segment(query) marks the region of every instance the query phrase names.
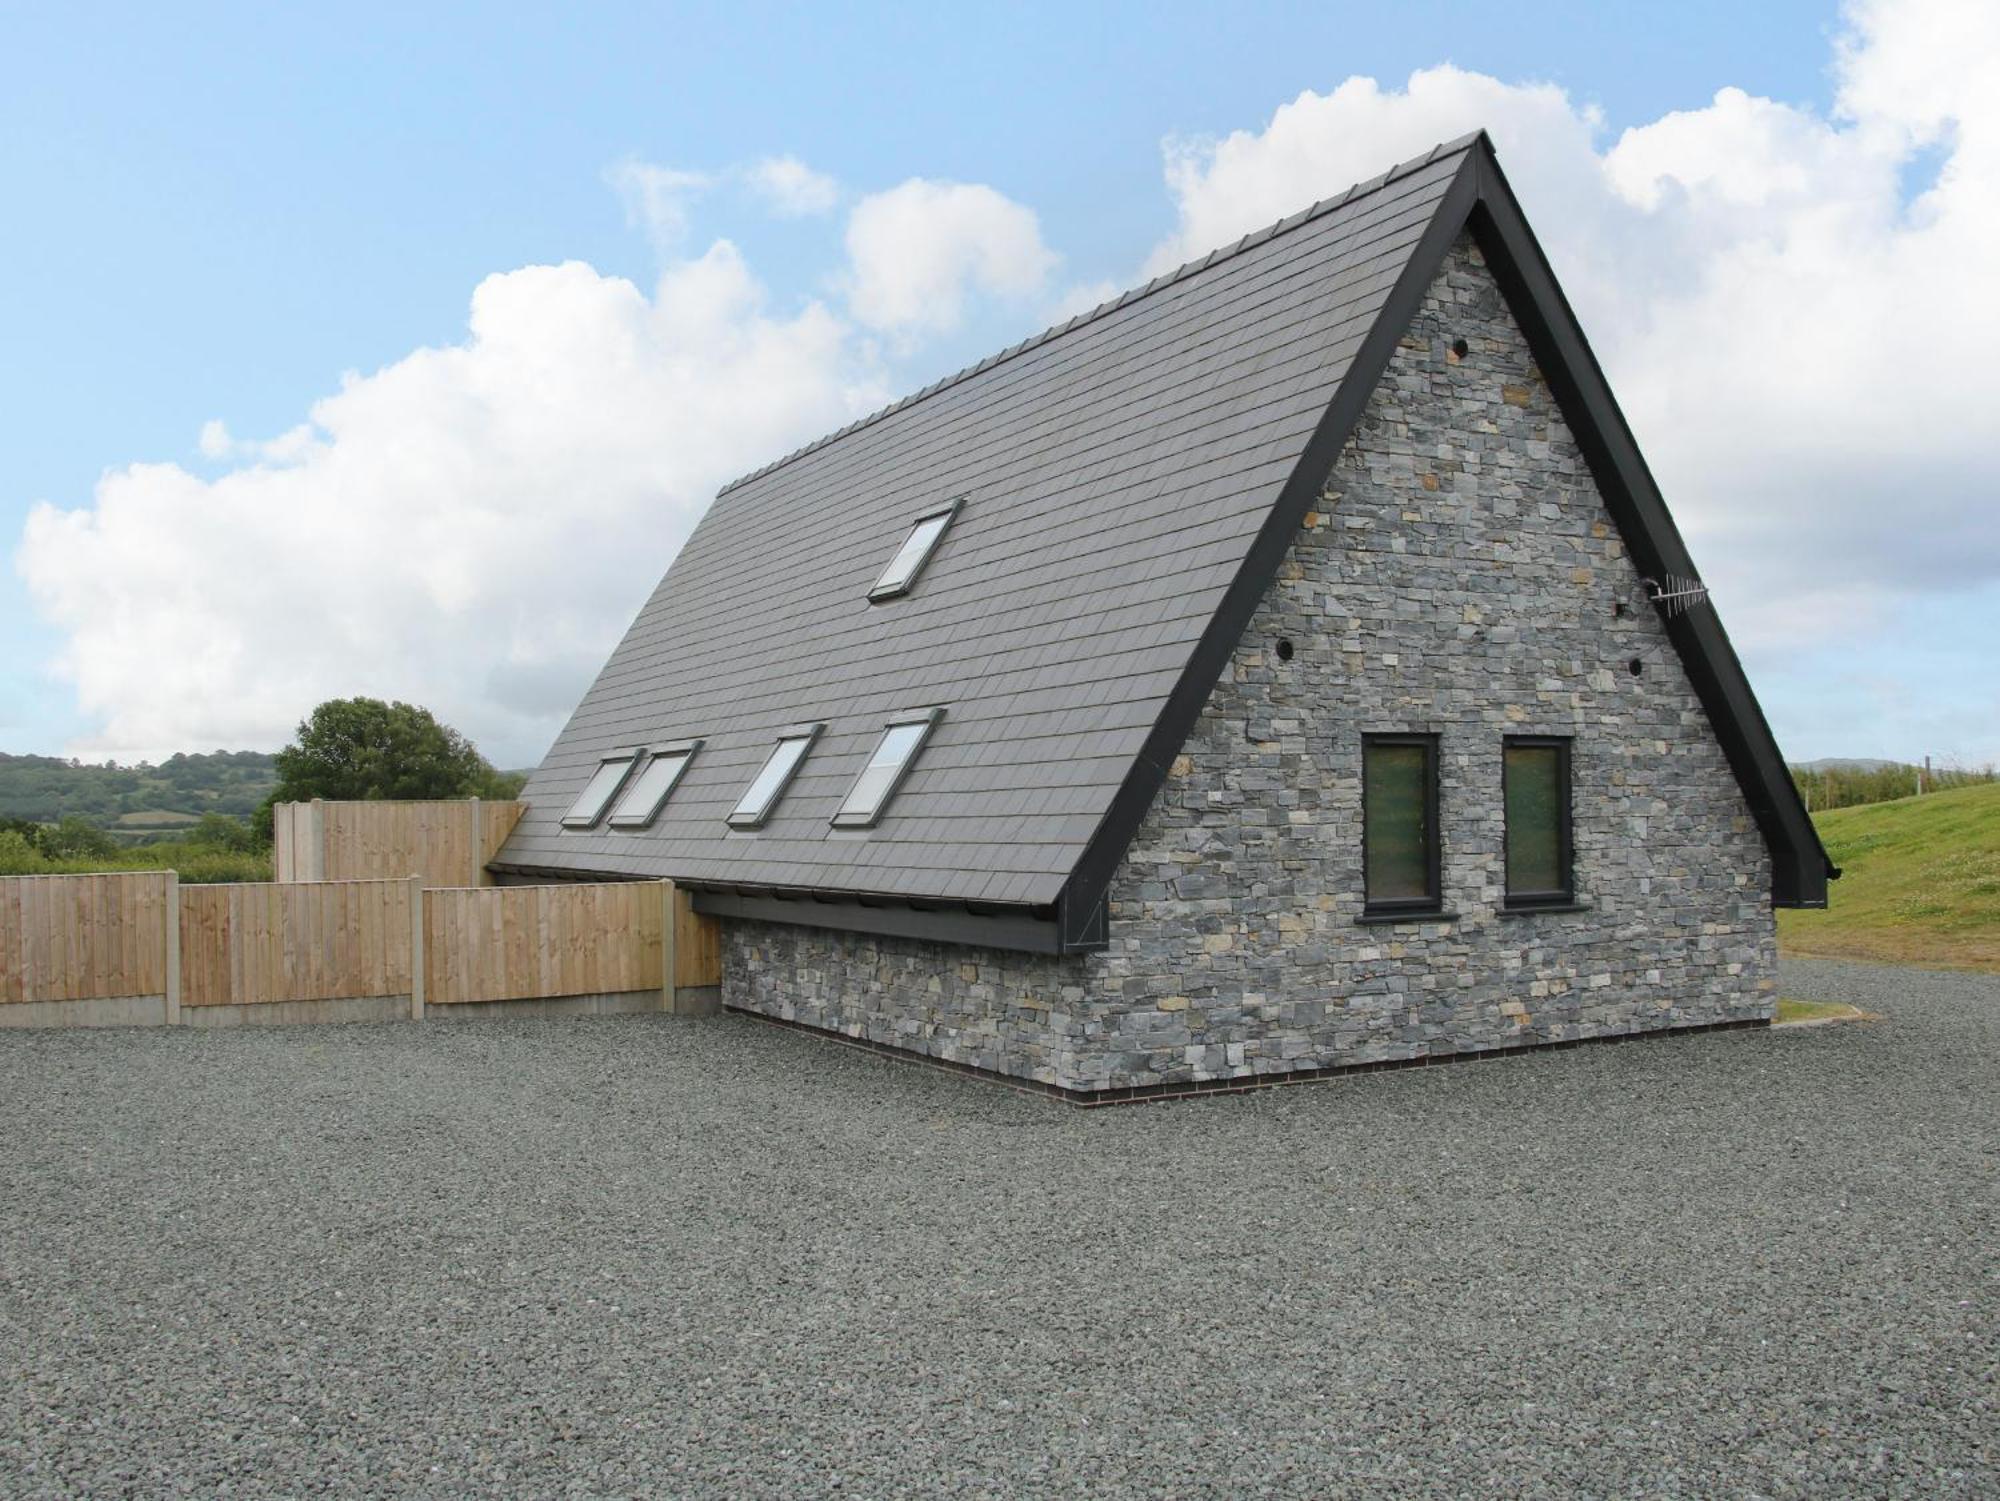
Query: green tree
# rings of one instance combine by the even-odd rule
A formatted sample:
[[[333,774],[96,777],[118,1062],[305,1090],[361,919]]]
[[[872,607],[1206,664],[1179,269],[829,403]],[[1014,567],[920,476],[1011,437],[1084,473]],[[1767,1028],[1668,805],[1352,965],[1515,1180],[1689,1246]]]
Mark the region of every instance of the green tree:
[[[257,843],[250,824],[225,814],[210,812],[204,814],[182,837],[182,842],[191,847],[246,853],[255,850]]]
[[[117,853],[118,843],[101,828],[86,818],[76,814],[67,814],[54,827],[42,829],[36,841],[41,853],[53,860],[76,859],[103,859]]]
[[[271,831],[271,807],[277,802],[327,800],[419,800],[504,795],[505,780],[466,738],[419,706],[362,698],[324,701],[299,727],[296,742],[277,753],[278,784],[255,815],[257,835],[268,842]]]

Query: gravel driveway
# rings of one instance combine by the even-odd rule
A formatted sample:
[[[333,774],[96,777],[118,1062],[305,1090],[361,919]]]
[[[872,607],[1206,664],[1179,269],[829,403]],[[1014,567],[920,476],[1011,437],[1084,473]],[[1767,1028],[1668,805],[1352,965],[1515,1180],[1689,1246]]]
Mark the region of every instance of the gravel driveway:
[[[2000,1487],[1995,1182],[2000,1123],[2000,979],[1805,963],[1787,967],[1788,992],[1863,1004],[1881,1023],[1653,1041],[1237,1096],[1087,1113],[745,1021],[654,1018],[243,1031],[0,1033],[0,1494],[918,1495],[1972,1495]]]

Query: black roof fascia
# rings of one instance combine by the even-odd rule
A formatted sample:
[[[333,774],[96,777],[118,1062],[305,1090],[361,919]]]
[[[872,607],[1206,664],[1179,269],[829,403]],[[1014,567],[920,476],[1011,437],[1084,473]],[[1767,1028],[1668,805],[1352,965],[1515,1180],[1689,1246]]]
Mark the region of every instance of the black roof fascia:
[[[1484,143],[1468,157],[1478,172],[1479,194],[1470,225],[1589,464],[1602,496],[1641,574],[1700,578],[1670,512],[1590,346],[1490,147]],[[1824,908],[1828,881],[1840,874],[1829,858],[1718,614],[1712,606],[1662,614],[1668,632],[1767,845],[1772,862],[1772,900],[1777,907]]]
[[[865,905],[860,902],[752,894],[695,887],[692,897],[693,910],[706,915],[932,941],[941,943],[1044,954],[1065,953],[1056,921],[1021,910],[978,913],[966,908],[923,908],[907,905]]]
[[[1499,169],[1489,137],[1480,132],[1337,390],[1064,890],[1058,907],[1066,948],[1101,948],[1105,901],[1113,875],[1317,498],[1430,285],[1459,235],[1470,227],[1574,432],[1626,546],[1642,572],[1699,577],[1582,331]],[[1747,679],[1713,609],[1697,609],[1666,618],[1667,629],[1767,844],[1772,860],[1774,906],[1824,907],[1827,878],[1839,874],[1827,858]]]

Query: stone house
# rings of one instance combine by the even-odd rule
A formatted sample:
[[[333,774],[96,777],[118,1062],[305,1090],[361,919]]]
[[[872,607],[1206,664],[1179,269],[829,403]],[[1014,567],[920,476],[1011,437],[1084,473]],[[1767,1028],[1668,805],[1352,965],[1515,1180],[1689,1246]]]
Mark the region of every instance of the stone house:
[[[1823,906],[1831,867],[1677,530],[1483,134],[1440,147],[945,380],[727,487],[706,514],[527,787],[529,810],[493,865],[503,879],[673,877],[722,925],[725,1006],[1093,1100],[1256,1083],[1533,1045],[1768,1021],[1774,1009],[1774,906]]]

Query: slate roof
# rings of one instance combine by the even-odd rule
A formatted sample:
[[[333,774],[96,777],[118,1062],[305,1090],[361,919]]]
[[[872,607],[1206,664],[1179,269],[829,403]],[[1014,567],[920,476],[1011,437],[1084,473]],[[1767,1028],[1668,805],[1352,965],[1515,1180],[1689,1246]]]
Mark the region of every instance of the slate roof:
[[[504,865],[758,886],[1012,904],[1051,904],[1089,841],[1258,530],[1469,147],[1471,137],[1413,161],[1004,353],[725,488],[697,527],[524,792],[532,808],[503,849]],[[601,757],[619,749],[696,736],[706,742],[656,824],[642,833],[564,831],[557,821]],[[827,824],[892,714],[939,703],[947,712],[878,828],[862,835]],[[828,728],[764,829],[732,833],[723,820],[784,727],[820,719]],[[866,594],[921,510],[962,493],[965,505],[909,597],[871,605]]]
[[[1480,238],[1581,441],[1635,561],[1658,574],[1697,575],[1482,132],[1445,145],[951,377],[724,488],[524,789],[530,807],[493,866],[520,874],[667,877],[712,891],[1057,909],[1062,946],[1097,946],[1068,915],[1092,908],[1449,244],[1469,225]],[[1774,854],[1774,897],[1785,904],[1823,905],[1828,863],[1714,611],[1691,611],[1667,623]],[[656,822],[646,831],[564,830],[558,821],[604,755],[697,736],[706,741]],[[891,717],[936,704],[947,711],[877,828],[843,832],[828,824]],[[734,832],[724,821],[783,729],[817,721],[826,729],[763,828]],[[920,514],[960,495],[964,505],[909,596],[871,605],[867,593]]]

